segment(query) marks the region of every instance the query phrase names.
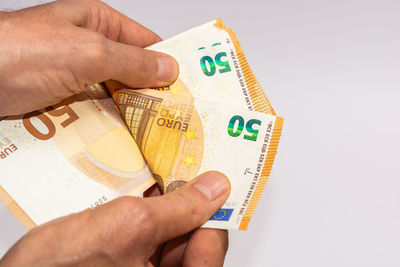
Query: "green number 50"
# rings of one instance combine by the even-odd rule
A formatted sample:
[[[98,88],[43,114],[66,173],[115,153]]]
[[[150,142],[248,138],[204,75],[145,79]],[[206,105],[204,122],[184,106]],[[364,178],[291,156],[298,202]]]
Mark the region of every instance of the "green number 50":
[[[228,127],[228,134],[233,137],[239,137],[242,133],[245,125],[245,127],[247,132],[248,133],[244,135],[244,139],[254,141],[256,142],[259,131],[258,129],[254,129],[253,126],[254,124],[259,126],[261,125],[261,121],[256,119],[252,119],[247,122],[246,125],[244,120],[242,116],[238,115],[234,116],[233,116],[229,122]]]
[[[209,76],[213,76],[216,72],[216,68],[215,63],[221,67],[219,70],[220,73],[223,73],[231,71],[231,68],[229,64],[229,61],[222,61],[222,57],[227,57],[227,56],[226,52],[219,52],[215,57],[215,62],[214,61],[212,57],[208,56],[203,56],[200,60],[200,65],[202,70],[205,75]]]

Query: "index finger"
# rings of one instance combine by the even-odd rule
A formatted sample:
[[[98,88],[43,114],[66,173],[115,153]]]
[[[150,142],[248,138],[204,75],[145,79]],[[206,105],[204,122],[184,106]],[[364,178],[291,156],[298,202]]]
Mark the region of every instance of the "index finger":
[[[203,228],[195,231],[191,237],[186,247],[182,262],[182,266],[212,267],[218,267],[223,266],[225,258],[229,245],[228,234],[228,230],[217,229]]]

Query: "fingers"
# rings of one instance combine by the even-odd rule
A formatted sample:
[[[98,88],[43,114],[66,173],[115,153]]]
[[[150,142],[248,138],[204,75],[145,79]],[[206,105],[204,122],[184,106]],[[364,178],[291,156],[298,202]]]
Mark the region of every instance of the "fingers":
[[[223,266],[224,261],[225,257],[228,247],[228,233],[226,230],[216,229],[209,229],[205,228],[203,229],[199,229],[194,232],[187,245],[185,251],[183,258],[182,266],[185,266],[189,267],[193,266],[198,267],[219,267]]]
[[[149,266],[147,267],[151,267],[160,266],[161,258],[163,250],[165,246],[165,244],[163,244],[158,247],[157,248],[153,254],[149,259]]]
[[[62,50],[69,55],[79,54],[78,57],[69,57],[61,63],[65,63],[62,67],[73,74],[66,83],[73,93],[83,92],[87,86],[94,83],[111,79],[119,81],[133,88],[158,87],[166,86],[175,81],[178,75],[179,68],[176,60],[166,54],[143,49],[145,47],[161,40],[159,36],[98,0],[61,0],[29,9],[38,17],[52,17],[59,28],[72,23],[66,32],[70,34],[68,38],[75,41],[63,45]]]
[[[51,4],[54,8],[55,12],[73,24],[102,34],[109,39],[115,41],[140,47],[146,47],[162,40],[158,35],[124,15],[120,13],[101,1],[95,0],[62,0]]]
[[[94,83],[109,80],[116,80],[133,88],[160,87],[169,85],[176,80],[179,70],[178,64],[174,58],[162,53],[149,50],[108,40],[103,36],[97,33],[85,34],[85,40],[78,44],[74,44],[74,50],[78,50],[81,57],[74,59],[74,67],[70,69],[76,72],[76,77],[85,82],[80,82],[82,91],[87,86]],[[79,29],[76,34],[79,35],[85,30]]]
[[[193,181],[189,183],[177,190],[164,196],[144,199],[145,203],[151,211],[154,225],[153,240],[159,244],[187,233],[197,228],[206,222],[226,201],[230,193],[230,184],[225,175],[217,172],[208,172],[201,175]]]
[[[131,46],[115,42],[109,41],[110,48],[109,50],[110,54],[107,61],[106,69],[110,79],[117,80],[133,88],[158,87],[167,86],[176,80],[179,70],[178,64],[175,59],[165,54]]]
[[[159,266],[163,267],[174,266],[192,266],[199,267],[206,266],[204,267],[213,266],[223,266],[226,253],[228,249],[228,231],[219,229],[213,229],[203,228],[195,231],[191,234],[184,235],[167,242],[164,248]]]
[[[173,192],[162,196],[146,198],[122,197],[89,211],[89,217],[87,225],[93,235],[102,242],[97,242],[99,251],[111,257],[117,257],[122,261],[141,261],[146,260],[155,255],[154,261],[157,261],[156,249],[165,242],[188,233],[202,225],[224,204],[230,194],[230,184],[225,175],[217,172],[208,172],[201,175],[193,181]]]
[[[188,241],[190,238],[191,234],[187,234],[182,236],[181,236],[167,242],[163,250],[159,266],[162,267],[178,266],[182,266],[183,256],[188,243]]]

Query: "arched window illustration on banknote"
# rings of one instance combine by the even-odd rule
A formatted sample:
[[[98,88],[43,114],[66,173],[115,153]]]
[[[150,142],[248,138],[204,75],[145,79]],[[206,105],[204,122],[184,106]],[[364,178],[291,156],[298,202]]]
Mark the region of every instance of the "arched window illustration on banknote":
[[[157,181],[164,192],[169,192],[181,186],[197,175],[201,167],[204,145],[203,129],[200,117],[193,105],[191,96],[180,98],[171,93],[163,92],[159,92],[151,89],[143,90],[133,90],[123,89],[118,91],[113,95],[122,116],[148,163]],[[158,96],[154,94],[162,94]]]
[[[148,127],[152,127],[154,119],[157,114],[163,99],[144,95],[138,93],[136,94],[119,94],[117,102],[120,112],[132,134],[136,142],[140,148],[145,147],[148,136],[145,135],[146,131],[149,131]]]

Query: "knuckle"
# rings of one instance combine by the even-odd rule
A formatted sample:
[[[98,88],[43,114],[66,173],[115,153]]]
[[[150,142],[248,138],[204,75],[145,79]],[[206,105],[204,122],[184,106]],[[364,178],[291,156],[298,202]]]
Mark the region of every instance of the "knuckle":
[[[79,4],[83,5],[86,9],[91,10],[96,10],[101,6],[102,2],[99,0],[77,0],[78,4]]]
[[[196,195],[194,194],[184,194],[179,190],[178,189],[176,196],[176,197],[179,201],[180,202],[182,207],[181,208],[184,213],[188,215],[189,218],[192,218],[193,221],[198,221],[204,218],[204,214],[199,207],[199,206],[196,200],[195,201]]]
[[[150,69],[148,65],[148,63],[145,59],[144,56],[139,56],[137,60],[136,59],[137,64],[137,68],[141,71],[137,73],[139,73],[141,77],[142,78],[147,78],[151,73]]]
[[[153,211],[146,205],[140,205],[137,210],[134,218],[136,227],[138,230],[139,228],[141,233],[144,237],[148,237],[152,235],[154,231],[155,226],[156,228],[154,217],[155,217]]]
[[[121,197],[118,201],[118,212],[122,214],[128,215],[132,215],[130,214],[139,208],[137,207],[140,206],[140,202],[137,198],[133,197],[125,196],[126,197]]]
[[[154,215],[151,209],[140,199],[132,197],[123,197],[120,204],[119,211],[123,216],[125,222],[129,224],[128,228],[130,228],[134,231],[137,231],[137,229],[140,229],[141,234],[151,234],[154,224]]]
[[[150,209],[148,209],[141,199],[134,197],[126,196],[115,200],[112,210],[110,209],[108,214],[110,215],[107,221],[107,230],[100,232],[102,243],[109,244],[104,249],[109,254],[127,252],[138,246],[144,246],[152,244],[155,223],[153,222],[154,217]]]
[[[145,82],[150,80],[154,77],[155,77],[157,71],[156,66],[156,61],[154,57],[150,55],[149,56],[146,52],[142,51],[143,52],[139,52],[139,54],[136,59],[136,66],[138,78],[139,79]]]
[[[92,67],[97,68],[97,71],[104,72],[107,65],[108,58],[110,53],[110,50],[107,39],[102,35],[99,33],[94,33],[94,35],[91,39],[85,50],[85,53],[88,60],[92,65]]]
[[[95,59],[103,59],[107,56],[109,52],[109,48],[107,39],[101,34],[99,33],[95,33],[92,42],[92,47],[93,45],[92,51],[92,55],[93,55]]]

